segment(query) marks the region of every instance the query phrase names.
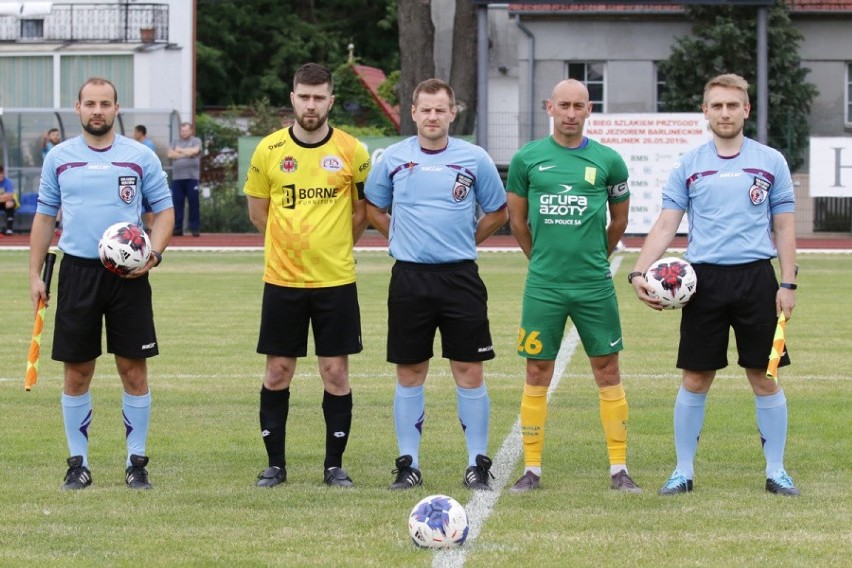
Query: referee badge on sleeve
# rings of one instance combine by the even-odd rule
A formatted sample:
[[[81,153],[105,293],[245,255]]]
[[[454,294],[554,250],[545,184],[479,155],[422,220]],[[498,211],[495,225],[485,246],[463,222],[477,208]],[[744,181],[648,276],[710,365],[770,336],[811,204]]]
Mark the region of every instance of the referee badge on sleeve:
[[[121,200],[128,204],[132,203],[137,191],[138,178],[134,176],[120,176],[118,180],[118,193]]]
[[[771,187],[771,183],[761,178],[755,177],[752,185],[749,189],[749,196],[753,205],[759,205],[765,201]]]
[[[474,178],[468,175],[462,173],[458,173],[453,188],[453,197],[456,202],[461,202],[466,198],[474,182]]]

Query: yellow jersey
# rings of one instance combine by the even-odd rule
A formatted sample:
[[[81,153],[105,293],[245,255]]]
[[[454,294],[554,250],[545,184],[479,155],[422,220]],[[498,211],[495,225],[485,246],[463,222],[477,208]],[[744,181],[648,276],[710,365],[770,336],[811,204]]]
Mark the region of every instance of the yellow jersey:
[[[332,287],[353,283],[356,279],[353,251],[353,203],[363,199],[363,186],[370,169],[370,158],[366,147],[355,138],[333,127],[326,138],[319,143],[305,144],[293,137],[291,127],[274,132],[262,140],[254,151],[243,190],[247,196],[270,199],[265,238],[265,261],[264,282],[285,287],[310,288]]]

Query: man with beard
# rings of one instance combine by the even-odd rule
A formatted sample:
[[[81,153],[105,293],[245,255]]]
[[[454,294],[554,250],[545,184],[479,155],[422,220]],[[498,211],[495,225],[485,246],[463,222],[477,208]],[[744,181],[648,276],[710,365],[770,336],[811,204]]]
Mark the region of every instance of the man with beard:
[[[81,120],[83,134],[56,145],[46,157],[42,170],[36,214],[33,220],[30,239],[30,288],[34,308],[48,296],[40,275],[53,236],[55,217],[62,208],[64,229],[58,244],[63,253],[58,286],[59,301],[56,313],[52,358],[64,362],[62,409],[70,456],[63,490],[84,489],[93,483],[88,461],[88,434],[92,420],[92,401],[89,388],[101,350],[102,321],[106,321],[107,351],[113,353],[123,386],[122,414],[126,431],[127,452],[125,480],[130,489],[149,489],[146,448],[151,402],[147,378],[147,359],[158,354],[148,272],[162,261],[162,254],[170,239],[174,222],[172,203],[166,175],[157,157],[142,145],[113,131],[119,108],[115,86],[104,78],[91,78],[79,90],[76,111]],[[106,270],[99,261],[98,242],[105,228],[120,221],[140,225],[144,199],[155,215],[151,230],[152,253],[146,265],[122,277]]]
[[[675,166],[663,190],[663,209],[647,237],[629,279],[639,299],[655,310],[661,310],[659,300],[650,295],[651,289],[644,276],[649,266],[667,250],[685,212],[688,216],[690,236],[685,258],[693,264],[698,280],[697,291],[682,312],[677,368],[682,369],[682,383],[674,405],[674,438],[678,465],[659,493],[666,496],[687,493],[693,490],[694,459],[704,418],[707,395],[718,369],[726,367],[730,327],[734,328],[739,360],[755,395],[757,421],[766,462],[766,490],[773,494],[796,495],[800,493],[785,471],[783,461],[787,429],[787,403],[783,390],[765,374],[779,313],[789,320],[795,304],[796,250],[793,183],[785,158],[777,151],[744,136],[743,127],[750,110],[747,81],[736,74],[720,74],[705,85],[702,109],[712,132],[712,140],[685,154]],[[780,286],[770,259],[777,256],[780,266]],[[790,364],[785,352],[780,364]]]
[[[296,123],[273,133],[259,142],[251,161],[244,188],[251,222],[265,237],[265,270],[258,352],[266,356],[266,368],[260,395],[260,428],[268,458],[268,468],[258,475],[257,487],[274,487],[287,481],[285,443],[291,383],[298,358],[307,355],[307,336],[309,324],[313,330],[320,377],[325,388],[322,407],[326,430],[326,443],[323,478],[328,486],[351,487],[352,481],[342,466],[342,457],[348,441],[352,417],[352,394],[349,383],[348,356],[362,350],[353,247],[367,226],[362,188],[370,168],[368,151],[358,140],[326,123],[334,101],[332,75],[324,66],[308,62],[296,71],[290,96]]]

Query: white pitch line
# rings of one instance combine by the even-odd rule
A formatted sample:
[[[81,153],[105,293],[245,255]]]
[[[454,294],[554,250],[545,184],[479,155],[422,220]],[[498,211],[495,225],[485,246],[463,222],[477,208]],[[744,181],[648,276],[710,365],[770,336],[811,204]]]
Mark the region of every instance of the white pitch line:
[[[520,416],[519,416],[494,458],[491,471],[494,475],[492,482],[492,491],[475,491],[472,498],[465,506],[469,519],[470,529],[464,546],[454,549],[435,551],[432,564],[433,568],[459,568],[464,566],[468,550],[471,544],[479,535],[485,523],[490,516],[503,489],[509,481],[509,477],[522,453],[522,438],[520,432]],[[563,340],[556,358],[553,377],[547,393],[548,402],[559,384],[567,365],[570,361],[580,341],[576,328],[572,326],[569,333]],[[618,255],[611,264],[611,271],[614,276],[617,272],[623,257]]]

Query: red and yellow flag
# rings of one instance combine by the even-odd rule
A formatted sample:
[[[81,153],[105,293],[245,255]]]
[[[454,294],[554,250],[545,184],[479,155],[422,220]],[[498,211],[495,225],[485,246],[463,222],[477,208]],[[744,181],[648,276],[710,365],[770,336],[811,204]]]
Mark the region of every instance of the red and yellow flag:
[[[769,357],[769,361],[766,373],[766,378],[771,379],[777,382],[777,372],[780,361],[785,349],[785,337],[786,319],[782,311],[779,316],[776,328],[771,351]]]

